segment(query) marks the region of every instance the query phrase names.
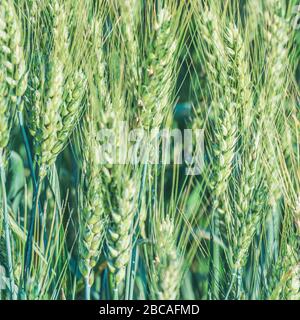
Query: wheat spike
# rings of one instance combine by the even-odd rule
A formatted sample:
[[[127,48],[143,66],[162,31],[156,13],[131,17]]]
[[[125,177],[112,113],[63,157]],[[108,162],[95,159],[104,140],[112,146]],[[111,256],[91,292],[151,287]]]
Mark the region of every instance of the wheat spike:
[[[72,72],[67,72],[67,67],[70,62],[69,43],[69,37],[67,25],[67,17],[63,5],[56,1],[52,9],[53,16],[53,42],[49,57],[45,58],[42,54],[35,57],[37,64],[30,81],[31,85],[30,92],[30,100],[26,107],[26,116],[29,129],[34,138],[35,151],[38,164],[39,164],[39,175],[41,179],[45,176],[49,167],[55,162],[57,155],[61,152],[79,119],[83,109],[83,99],[86,89],[87,83],[83,71],[79,69]]]
[[[21,99],[27,87],[27,77],[25,59],[22,44],[22,31],[20,21],[12,2],[4,0],[0,5],[0,61],[1,65],[0,74],[0,152],[2,152],[8,143],[10,130],[17,106],[19,106],[19,110],[21,110],[22,103]]]
[[[111,220],[108,231],[108,245],[109,267],[110,271],[115,275],[115,280],[116,286],[119,286],[123,281],[125,277],[126,267],[130,259],[132,231],[133,221],[136,210],[138,184],[125,173],[121,175],[123,183],[120,191],[118,186],[115,186],[115,191],[119,196],[116,197],[114,206],[111,213]]]
[[[234,266],[235,270],[239,270],[245,266],[247,260],[249,249],[256,231],[258,224],[262,222],[263,218],[265,215],[265,210],[264,206],[265,204],[264,200],[266,192],[263,191],[263,189],[257,189],[253,198],[253,202],[249,210],[247,215],[241,224],[240,228],[236,231],[238,235],[237,238],[237,243],[235,248],[234,259]]]
[[[96,264],[99,256],[104,235],[104,214],[103,191],[103,182],[101,176],[101,164],[99,154],[101,152],[94,127],[90,117],[86,114],[84,123],[85,125],[83,132],[85,136],[83,142],[84,143],[83,150],[83,203],[80,218],[81,218],[80,227],[80,264],[79,264],[81,273],[85,276],[89,278],[90,283],[92,282],[91,271]]]
[[[22,44],[22,30],[20,21],[12,2],[4,0],[1,4],[0,28],[1,32],[0,36],[2,45],[0,50],[2,51],[1,54],[4,57],[2,62],[5,69],[5,79],[10,91],[10,100],[16,105],[18,98],[22,97],[27,87],[27,79],[26,66],[23,47]]]
[[[94,16],[92,27],[92,47],[95,58],[96,67],[89,71],[92,75],[89,79],[89,85],[88,106],[87,111],[84,117],[84,123],[82,132],[84,139],[81,147],[83,162],[83,187],[84,193],[82,207],[80,239],[80,269],[83,275],[89,279],[90,283],[92,282],[91,271],[97,262],[102,247],[103,241],[106,231],[106,222],[108,219],[108,201],[105,189],[109,187],[112,182],[113,169],[111,156],[105,148],[101,148],[101,129],[115,129],[118,118],[112,104],[109,89],[107,85],[107,69],[104,51],[104,37],[102,29],[103,25],[99,19]]]
[[[297,251],[295,251],[295,246],[291,245],[291,241],[285,248],[281,254],[275,265],[273,266],[270,284],[270,291],[271,293],[270,298],[274,300],[281,299],[299,300],[300,289],[299,282],[300,277],[299,268],[299,255]]]
[[[155,241],[155,252],[154,260],[155,266],[155,271],[153,276],[155,281],[152,289],[156,298],[160,300],[175,300],[177,297],[181,279],[181,271],[182,269],[181,260],[178,254],[174,237],[175,232],[173,220],[168,216],[162,220],[157,228],[158,229]]]
[[[147,80],[143,95],[140,102],[142,109],[140,117],[142,125],[147,129],[151,127],[160,127],[164,116],[167,113],[171,103],[172,102],[170,98],[174,84],[173,82],[174,70],[174,66],[176,59],[175,53],[177,48],[177,40],[174,36],[172,28],[172,16],[167,8],[163,8],[159,13],[155,29],[155,34],[151,50],[149,54],[149,58],[147,70]]]
[[[265,24],[264,28],[266,47],[266,59],[265,74],[266,80],[262,89],[262,95],[259,104],[259,111],[261,115],[261,125],[264,132],[265,159],[266,175],[270,192],[269,193],[270,203],[273,208],[275,206],[282,193],[280,189],[280,175],[276,161],[276,150],[274,147],[274,142],[276,139],[276,132],[274,128],[280,107],[285,98],[283,89],[288,83],[286,76],[288,68],[288,45],[290,33],[287,21],[282,15],[282,5],[280,1],[275,0],[267,1],[267,9],[265,13]]]
[[[63,148],[67,140],[71,134],[77,123],[80,118],[83,108],[83,99],[87,89],[87,83],[85,75],[82,70],[74,72],[67,80],[65,84],[63,104],[61,106],[60,112],[62,123],[62,127],[58,134],[58,141],[54,149],[56,153],[59,153]]]
[[[139,2],[136,0],[126,0],[121,3],[120,2],[122,24],[124,29],[124,35],[125,39],[126,47],[128,51],[127,56],[127,67],[128,79],[130,86],[130,90],[133,90],[134,97],[138,97],[138,89],[140,78],[140,73],[139,56],[140,50],[139,45],[137,19],[137,14],[136,14],[139,9]]]

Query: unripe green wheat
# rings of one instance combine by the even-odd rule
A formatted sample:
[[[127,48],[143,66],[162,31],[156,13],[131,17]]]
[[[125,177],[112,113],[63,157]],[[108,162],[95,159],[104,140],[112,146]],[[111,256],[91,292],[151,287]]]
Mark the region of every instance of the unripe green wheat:
[[[137,200],[138,184],[131,177],[122,175],[123,186],[115,186],[116,198],[116,202],[111,212],[111,220],[108,232],[108,245],[109,267],[110,271],[115,275],[115,284],[117,286],[123,282],[125,277],[126,267],[129,261],[131,252],[132,229],[134,216],[137,209]]]
[[[274,300],[279,299],[285,299],[298,300],[300,292],[300,287],[299,258],[299,252],[297,252],[295,246],[287,243],[285,250],[281,254],[275,265],[273,266],[272,271],[270,286],[270,291],[271,293],[270,298]]]
[[[5,79],[10,91],[10,100],[16,105],[18,98],[22,97],[27,87],[27,79],[26,66],[22,44],[22,35],[21,24],[12,1],[3,0],[1,3],[0,27],[1,55],[3,58],[2,64],[5,69]]]
[[[16,109],[17,104],[21,110],[21,101],[16,101],[22,97],[26,89],[27,81],[26,67],[22,43],[22,34],[21,25],[12,2],[4,0],[0,5],[0,88],[0,152],[2,153],[8,143],[10,130]]]
[[[161,124],[166,113],[168,113],[170,107],[172,90],[174,85],[174,66],[176,59],[177,40],[174,36],[174,30],[172,30],[172,17],[168,9],[166,7],[160,11],[155,28],[155,34],[151,49],[149,53],[149,58],[147,70],[147,78],[148,82],[145,87],[143,95],[140,102],[142,110],[140,116],[142,125],[148,129],[151,127],[160,127]]]
[[[248,56],[246,52],[245,41],[242,37],[241,32],[235,24],[231,23],[227,29],[225,33],[226,44],[227,44],[226,50],[229,57],[230,61],[231,68],[230,77],[233,81],[232,86],[236,91],[236,95],[238,103],[239,112],[240,116],[239,121],[240,127],[242,131],[248,130],[252,122],[253,114],[252,87],[251,76],[249,66],[249,61]],[[245,135],[245,132],[242,133]]]
[[[264,204],[265,193],[258,189],[255,194],[253,198],[253,202],[247,215],[242,222],[240,228],[236,232],[238,233],[237,240],[237,244],[235,248],[234,257],[234,269],[238,270],[244,267],[246,263],[250,247],[257,228],[258,224],[261,223],[265,214],[264,211],[265,211]]]
[[[90,283],[92,282],[92,278],[90,277],[92,268],[96,265],[99,256],[104,235],[104,213],[103,190],[103,180],[101,177],[101,168],[99,144],[95,130],[93,130],[93,125],[90,118],[86,117],[84,133],[85,134],[83,150],[83,192],[84,192],[82,208],[80,216],[80,248],[79,246],[80,262],[79,266],[82,274],[89,279]]]
[[[223,32],[220,27],[219,19],[216,14],[211,8],[205,7],[202,17],[203,21],[199,25],[199,29],[201,32],[199,36],[205,41],[205,46],[203,46],[205,55],[205,66],[206,66],[209,79],[212,83],[213,87],[213,91],[219,92],[223,90],[224,79],[223,75],[225,70],[225,54],[224,41],[222,35]]]
[[[219,109],[220,117],[216,121],[216,125],[215,132],[216,142],[213,146],[213,173],[212,180],[210,185],[213,193],[213,210],[218,210],[220,214],[224,217],[226,224],[230,226],[231,217],[227,214],[223,215],[222,204],[222,200],[227,190],[232,169],[232,164],[235,153],[236,141],[237,141],[236,132],[237,128],[235,123],[236,115],[236,104],[232,102],[227,103],[219,102]]]
[[[45,82],[45,96],[42,105],[42,110],[37,111],[40,115],[39,126],[35,139],[37,160],[40,168],[39,173],[40,177],[42,178],[46,175],[48,167],[55,162],[57,154],[54,149],[55,146],[58,140],[58,133],[62,128],[62,121],[60,113],[60,108],[63,103],[64,85],[65,81],[64,66],[66,50],[68,50],[68,33],[66,27],[66,16],[64,10],[56,3],[54,10],[55,14],[53,24],[53,47],[49,58],[48,73]]]
[[[277,201],[280,197],[282,193],[279,186],[280,175],[276,161],[276,152],[274,148],[274,141],[276,138],[276,132],[274,132],[274,126],[276,123],[277,114],[281,105],[285,99],[284,93],[284,89],[288,83],[286,76],[288,68],[288,46],[290,33],[288,24],[282,14],[283,10],[283,6],[280,1],[274,0],[267,1],[267,9],[265,13],[265,24],[264,29],[266,48],[265,82],[262,92],[261,100],[259,104],[259,111],[261,115],[261,122],[264,132],[265,139],[264,143],[266,151],[265,154],[265,161],[268,185],[269,186],[270,204],[274,207]]]
[[[157,227],[157,233],[154,246],[154,267],[152,271],[154,272],[152,282],[152,290],[156,299],[163,300],[174,300],[177,298],[181,280],[181,275],[182,269],[181,260],[178,254],[176,246],[175,233],[173,222],[168,216],[165,220],[164,218]]]
[[[85,94],[87,87],[87,83],[86,78],[83,72],[80,69],[79,71],[75,71],[75,73],[70,75],[65,84],[64,96],[63,103],[61,106],[60,112],[62,121],[62,127],[58,134],[58,141],[54,149],[57,154],[61,151],[79,119],[83,109],[83,98]]]
[[[67,24],[67,17],[62,5],[56,2],[52,9],[53,16],[52,47],[48,57],[37,54],[35,58],[36,66],[36,70],[32,71],[30,94],[30,100],[26,106],[26,116],[30,132],[33,136],[37,161],[39,165],[39,175],[41,179],[45,177],[48,169],[55,161],[58,155],[64,147],[75,126],[79,119],[83,109],[83,105],[82,101],[86,90],[86,81],[85,76],[81,70],[68,72],[66,67],[70,64],[69,39]]]
[[[106,221],[108,220],[107,195],[105,191],[111,184],[113,170],[109,153],[101,145],[99,139],[102,139],[99,129],[116,129],[117,117],[112,104],[109,89],[107,85],[107,71],[104,50],[104,39],[101,22],[94,18],[92,28],[92,49],[96,59],[94,69],[88,71],[93,75],[89,79],[88,111],[84,117],[82,150],[83,166],[83,187],[84,195],[82,201],[80,236],[80,269],[83,275],[92,283],[91,271],[97,262],[102,247],[103,241],[106,231]]]
[[[140,70],[139,61],[140,51],[138,35],[137,14],[136,14],[139,9],[139,1],[135,0],[125,0],[120,3],[122,24],[124,30],[124,34],[126,46],[127,50],[128,50],[126,60],[127,58],[127,67],[128,79],[130,86],[130,90],[133,90],[134,96],[137,97],[138,95],[138,89],[140,77]]]
[[[240,175],[239,186],[239,192],[237,196],[236,208],[237,210],[237,216],[235,217],[236,223],[236,227],[238,228],[242,226],[248,214],[251,207],[251,201],[254,194],[255,189],[257,185],[258,165],[258,157],[259,153],[260,141],[258,134],[256,138],[253,145],[249,146],[244,152],[242,156],[242,167]]]

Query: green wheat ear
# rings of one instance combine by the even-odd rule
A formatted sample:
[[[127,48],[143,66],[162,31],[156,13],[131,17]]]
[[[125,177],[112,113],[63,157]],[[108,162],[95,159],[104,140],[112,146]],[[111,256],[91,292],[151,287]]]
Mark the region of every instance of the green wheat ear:
[[[137,97],[138,93],[137,89],[139,85],[140,79],[139,59],[140,55],[140,46],[138,34],[138,23],[137,19],[138,17],[137,13],[140,5],[138,0],[126,0],[119,3],[121,15],[121,19],[127,52],[126,58],[127,62],[126,71],[128,76],[127,78],[129,82],[130,90],[132,90],[135,97]]]
[[[139,120],[141,122],[142,126],[149,130],[152,127],[160,127],[164,119],[164,115],[167,114],[172,103],[171,99],[173,87],[174,67],[176,64],[176,53],[178,41],[174,35],[174,30],[172,30],[172,16],[167,8],[163,8],[158,14],[157,20],[154,31],[154,38],[149,55],[147,63],[147,81],[144,89],[143,90],[144,92],[139,103],[140,103],[142,110],[140,113]]]
[[[62,121],[60,113],[60,108],[63,103],[63,99],[65,79],[65,57],[68,50],[68,33],[66,23],[66,16],[62,7],[56,2],[54,8],[53,27],[53,47],[50,54],[48,66],[49,70],[44,79],[39,79],[40,82],[44,83],[44,92],[37,92],[38,95],[44,98],[41,105],[37,104],[36,103],[34,112],[39,116],[38,127],[36,130],[35,143],[35,149],[39,167],[39,174],[42,179],[45,176],[50,165],[55,161],[57,153],[53,152],[58,139],[58,133],[62,128]],[[38,109],[40,106],[41,110]]]
[[[137,205],[138,183],[132,178],[125,174],[122,177],[123,184],[118,192],[119,187],[115,186],[116,196],[115,203],[110,213],[111,217],[111,221],[108,230],[108,242],[107,244],[108,248],[109,264],[108,264],[110,271],[114,274],[116,286],[117,287],[125,280],[126,267],[129,261],[131,252],[132,231],[134,216],[137,209]]]
[[[86,77],[82,70],[73,72],[66,81],[65,85],[63,102],[61,106],[60,111],[62,123],[62,127],[58,134],[58,141],[55,146],[53,152],[57,154],[63,149],[67,141],[74,129],[81,115],[83,109],[84,103],[83,99],[86,92],[87,86],[87,82]]]
[[[173,221],[169,216],[162,220],[157,228],[157,233],[154,245],[154,258],[153,279],[152,290],[156,299],[163,300],[173,300],[177,298],[179,288],[181,281],[182,263],[176,247],[175,233]]]
[[[4,0],[1,5],[0,27],[1,33],[1,41],[2,45],[1,48],[3,59],[2,63],[6,71],[6,75],[5,79],[10,89],[10,98],[13,103],[17,103],[18,98],[22,97],[27,87],[27,73],[24,52],[22,44],[22,32],[21,23],[12,2]]]
[[[79,257],[80,261],[79,266],[81,272],[89,281],[91,286],[93,281],[92,274],[92,270],[98,261],[105,233],[105,215],[103,186],[102,167],[100,162],[101,152],[95,129],[91,118],[87,113],[84,117],[83,144],[83,185],[82,189],[83,193],[82,205],[80,213],[80,227],[79,250]]]
[[[271,278],[270,285],[270,298],[274,300],[283,299],[298,300],[300,292],[300,283],[299,279],[300,275],[299,264],[299,254],[295,251],[295,247],[290,244],[287,244],[276,263],[272,268]]]
[[[68,71],[69,64],[71,63],[70,56],[70,38],[67,22],[67,17],[63,5],[56,2],[52,9],[53,16],[52,45],[48,59],[38,52],[35,60],[36,64],[30,80],[30,100],[26,105],[26,117],[29,129],[34,138],[35,151],[38,164],[40,178],[43,179],[47,173],[48,169],[55,161],[58,154],[62,151],[81,116],[84,105],[83,100],[87,86],[87,81],[84,73],[80,68]]]
[[[7,146],[9,138],[9,134],[13,119],[18,106],[19,110],[21,110],[22,106],[20,99],[23,95],[27,86],[27,73],[23,49],[22,42],[22,31],[20,21],[12,2],[4,0],[0,5],[0,61],[1,65],[0,70],[0,148],[1,152]]]

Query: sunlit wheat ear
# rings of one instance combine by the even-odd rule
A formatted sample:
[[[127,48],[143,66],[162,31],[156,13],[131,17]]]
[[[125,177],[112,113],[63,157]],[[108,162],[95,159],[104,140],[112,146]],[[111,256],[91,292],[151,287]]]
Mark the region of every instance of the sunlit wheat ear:
[[[133,92],[134,96],[137,97],[138,95],[138,89],[140,78],[140,68],[139,64],[140,50],[140,46],[139,42],[137,14],[139,9],[139,1],[135,0],[126,0],[119,3],[121,14],[121,21],[124,33],[125,45],[127,49],[127,53],[126,57],[127,61],[127,70],[128,76],[127,78],[129,82],[130,88]]]
[[[216,13],[212,10],[206,8],[206,12],[203,16],[203,24],[199,29],[204,31],[204,40],[206,44],[205,54],[207,63],[205,63],[207,70],[212,92],[217,97],[218,101],[214,101],[212,105],[214,121],[213,132],[214,138],[212,150],[212,157],[213,165],[210,187],[212,191],[213,203],[213,211],[218,210],[220,214],[224,213],[222,206],[222,199],[227,191],[229,180],[232,170],[232,162],[234,157],[237,140],[237,123],[238,101],[237,97],[238,93],[237,89],[238,75],[236,61],[236,57],[239,52],[237,49],[237,30],[233,27],[225,31],[221,30]],[[231,217],[228,215],[223,216],[229,225]],[[213,37],[208,37],[210,33]]]
[[[0,26],[1,34],[0,32],[1,50],[1,56],[3,56],[3,67],[5,71],[5,79],[9,89],[9,94],[11,102],[15,104],[17,103],[18,98],[22,97],[27,87],[27,73],[24,52],[22,44],[22,36],[21,23],[15,9],[12,1],[3,0],[0,5]]]
[[[90,97],[91,99],[91,103],[94,109],[95,113],[100,116],[97,119],[99,127],[103,129],[116,129],[118,124],[119,117],[116,106],[112,102],[112,94],[109,87],[109,78],[108,80],[109,69],[107,63],[104,49],[105,45],[103,29],[103,23],[95,18],[93,21],[93,30],[92,34],[93,44],[93,53],[96,59],[94,67],[92,73],[93,77],[90,83],[90,87],[93,93]]]
[[[92,32],[94,47],[94,52],[96,60],[96,68],[97,72],[94,72],[93,83],[95,87],[96,94],[100,101],[103,106],[99,111],[104,113],[106,112],[113,112],[113,108],[111,100],[111,96],[109,91],[107,77],[107,64],[105,60],[104,47],[104,43],[103,24],[95,18],[93,22],[93,34]],[[93,102],[96,103],[96,101]]]
[[[263,219],[265,215],[264,211],[266,210],[264,201],[267,194],[263,187],[258,185],[257,177],[259,173],[258,168],[258,159],[260,155],[259,147],[260,147],[258,136],[257,136],[256,140],[252,146],[249,146],[249,151],[244,151],[242,168],[239,182],[239,192],[237,196],[236,209],[236,214],[234,217],[234,221],[235,225],[232,237],[234,252],[234,269],[238,271],[242,269],[246,264],[250,247],[259,223],[263,223]]]
[[[214,11],[206,7],[205,6],[203,14],[201,17],[204,21],[197,20],[199,31],[199,40],[204,41],[203,51],[205,56],[205,66],[207,69],[208,78],[212,83],[213,87],[213,91],[223,90],[224,77],[225,65],[225,52],[224,43],[222,35],[223,31],[219,22],[219,18]]]
[[[300,281],[299,258],[299,253],[295,249],[294,245],[287,244],[285,250],[283,250],[280,256],[275,265],[273,265],[271,278],[270,285],[270,298],[274,300],[283,299],[298,300],[300,293]]]
[[[233,267],[236,273],[240,274],[247,261],[250,247],[258,227],[259,223],[263,223],[264,213],[265,208],[264,205],[264,199],[266,196],[266,192],[263,192],[263,188],[258,186],[257,178],[259,173],[258,168],[258,160],[260,153],[259,137],[257,136],[256,141],[254,141],[253,145],[247,147],[242,156],[242,166],[238,183],[239,186],[236,203],[236,212],[233,218],[234,227],[231,238],[233,250]]]
[[[177,40],[172,29],[172,16],[168,9],[164,7],[158,14],[154,32],[154,39],[149,54],[148,52],[147,71],[147,82],[145,86],[143,95],[139,103],[142,110],[140,114],[141,124],[148,129],[152,126],[155,127],[160,127],[163,119],[170,109],[172,92],[174,88],[174,72],[176,61]]]
[[[265,12],[265,24],[264,29],[266,57],[266,84],[268,89],[266,93],[270,95],[269,97],[271,104],[267,106],[274,114],[278,109],[278,105],[284,93],[282,89],[286,87],[286,77],[289,64],[288,57],[289,51],[288,44],[290,39],[291,33],[290,27],[286,18],[282,15],[283,9],[283,5],[281,1],[267,1],[267,8]]]
[[[237,140],[236,129],[237,131],[236,120],[236,104],[232,102],[220,102],[219,107],[220,117],[216,121],[215,132],[216,142],[213,146],[213,170],[210,185],[213,195],[213,210],[218,210],[223,217],[222,203],[222,199],[227,191],[230,176],[232,172],[232,164],[235,153],[235,149]],[[227,214],[224,217],[227,224],[230,224],[231,217]]]
[[[79,267],[82,274],[89,279],[90,285],[92,284],[93,279],[91,275],[92,268],[96,265],[100,253],[105,232],[104,209],[104,200],[102,172],[99,155],[99,145],[92,120],[87,114],[84,118],[83,141],[84,144],[82,149],[83,153],[83,184],[82,189],[83,193],[82,206],[80,212],[80,229],[79,248],[80,260]]]
[[[237,196],[236,207],[237,214],[235,218],[237,228],[240,228],[248,214],[251,207],[252,197],[253,199],[255,189],[257,185],[257,177],[259,173],[258,168],[258,162],[260,155],[260,139],[259,135],[257,135],[252,145],[248,145],[243,152],[242,157],[242,167],[240,172],[239,183],[239,192]]]
[[[84,104],[83,99],[87,89],[87,81],[82,69],[71,74],[65,83],[63,104],[61,106],[60,111],[62,123],[62,127],[58,134],[58,141],[55,146],[54,151],[55,153],[59,153],[63,148],[81,116],[83,109]]]
[[[291,268],[287,269],[289,273],[289,276],[287,280],[286,285],[284,289],[284,297],[288,300],[298,300],[299,302],[300,296],[300,265],[299,252],[296,251],[293,246],[288,245],[287,250],[287,254],[289,257],[289,261],[290,267]]]
[[[62,117],[60,113],[60,109],[63,104],[64,93],[65,75],[64,70],[68,52],[68,33],[66,23],[66,16],[62,6],[61,7],[57,2],[54,7],[53,30],[53,44],[49,59],[47,66],[47,74],[45,79],[39,79],[40,82],[44,83],[43,92],[35,91],[37,95],[41,94],[42,102],[33,106],[33,107],[38,109],[34,111],[35,115],[38,115],[38,126],[36,129],[36,135],[34,140],[36,155],[39,166],[39,174],[41,179],[45,176],[50,165],[53,164],[59,151],[55,148],[59,137],[59,133],[62,129],[63,125],[62,121]],[[41,98],[39,96],[37,100]]]
[[[236,237],[237,243],[235,244],[234,255],[234,269],[238,270],[244,267],[247,261],[249,250],[257,228],[260,222],[262,223],[265,213],[266,208],[264,207],[265,203],[266,191],[263,191],[263,189],[257,189],[255,194],[252,196],[251,208],[249,203],[247,215],[243,219],[239,228],[236,229]]]
[[[176,247],[175,231],[173,221],[168,217],[167,217],[161,221],[157,227],[157,232],[154,247],[154,259],[153,273],[151,276],[155,282],[152,285],[152,290],[156,299],[163,300],[175,300],[177,297],[181,281],[182,263]]]
[[[290,271],[292,275],[287,284],[287,286],[285,290],[285,296],[287,300],[292,300],[299,301],[300,299],[300,267],[299,262],[293,267],[292,267]]]
[[[130,259],[132,242],[132,232],[134,216],[137,209],[137,203],[138,183],[128,176],[123,176],[123,183],[119,192],[116,196],[116,202],[113,206],[111,213],[110,211],[111,219],[108,231],[108,240],[107,247],[108,245],[109,269],[114,274],[115,280],[115,285],[118,286],[125,280],[126,267]],[[115,187],[115,192],[118,192],[118,186]]]
[[[113,167],[111,163],[110,154],[101,147],[100,136],[101,132],[96,130],[106,129],[116,129],[117,115],[112,104],[107,81],[107,67],[105,59],[104,49],[103,24],[95,17],[92,24],[92,56],[95,57],[95,64],[91,70],[88,84],[89,90],[87,111],[84,117],[82,132],[83,142],[81,146],[83,163],[82,170],[82,185],[83,195],[80,219],[80,237],[79,241],[80,253],[80,269],[82,273],[89,281],[91,286],[93,279],[91,271],[97,262],[102,246],[104,237],[106,233],[106,223],[109,217],[109,209],[107,208],[108,196],[106,190],[110,185],[112,181]]]
[[[29,78],[29,87],[27,95],[29,97],[25,104],[25,117],[28,129],[34,140],[36,144],[38,140],[37,134],[41,124],[40,123],[42,109],[43,99],[42,93],[43,95],[44,76],[43,71],[38,68],[34,75]],[[39,73],[39,77],[35,74]]]
[[[15,113],[17,104],[19,105],[19,109],[21,109],[20,101],[16,101],[22,97],[26,89],[27,83],[26,67],[22,43],[21,25],[12,2],[3,0],[0,5],[0,88],[0,153],[6,147],[9,139],[9,133]]]
[[[288,56],[289,52],[288,44],[290,39],[290,32],[288,23],[282,15],[283,7],[282,2],[273,0],[267,2],[267,9],[265,13],[265,20],[264,29],[266,57],[265,70],[265,80],[260,99],[259,106],[259,111],[261,115],[262,130],[264,130],[265,159],[266,175],[270,192],[270,205],[275,206],[282,193],[279,186],[280,175],[278,167],[274,145],[276,138],[276,131],[274,128],[279,110],[285,99],[285,89],[288,84],[287,71],[289,67],[289,60]]]
[[[226,49],[228,55],[232,62],[232,69],[231,76],[234,80],[233,90],[236,90],[236,95],[238,103],[239,119],[240,128],[243,134],[247,134],[244,131],[248,130],[252,121],[253,115],[252,86],[250,70],[249,63],[249,59],[246,50],[247,50],[244,38],[242,38],[241,31],[234,23],[231,23],[227,29],[225,33],[225,37],[227,45]]]

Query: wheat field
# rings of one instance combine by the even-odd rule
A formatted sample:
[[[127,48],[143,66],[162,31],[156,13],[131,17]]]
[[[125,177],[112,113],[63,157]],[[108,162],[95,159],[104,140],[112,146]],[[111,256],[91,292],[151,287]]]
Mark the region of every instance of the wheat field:
[[[300,2],[275,0],[119,0],[0,0],[0,300],[49,300],[300,300]]]

